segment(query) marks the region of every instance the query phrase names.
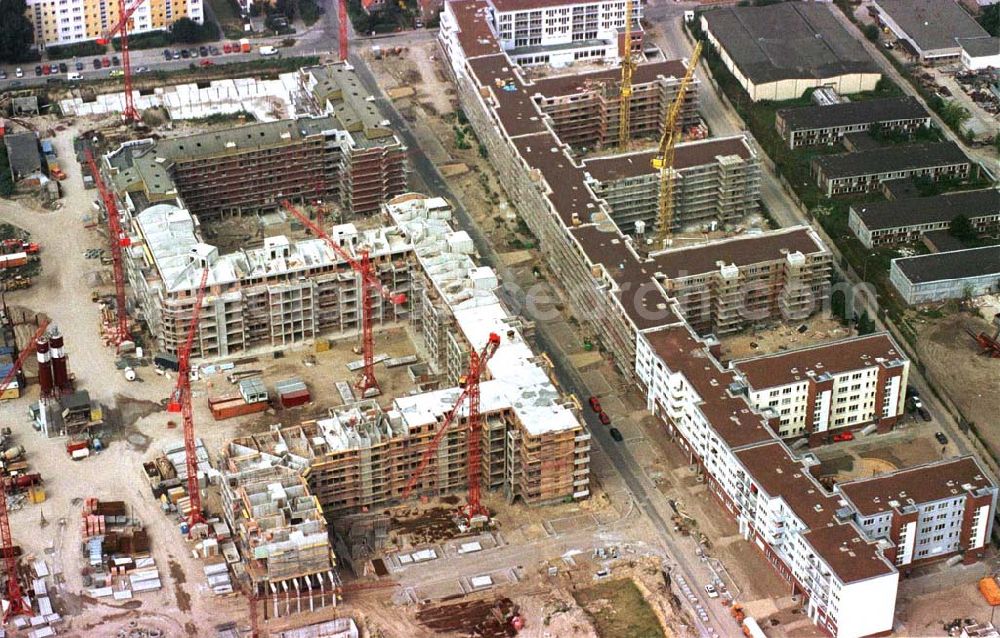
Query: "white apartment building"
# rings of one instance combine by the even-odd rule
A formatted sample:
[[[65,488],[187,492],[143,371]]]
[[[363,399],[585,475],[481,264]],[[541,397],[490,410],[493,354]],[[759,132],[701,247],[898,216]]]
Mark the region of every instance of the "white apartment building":
[[[97,39],[109,28],[114,26],[120,18],[120,6],[118,0],[27,0],[27,15],[34,27],[34,45],[39,48]],[[200,24],[204,22],[203,0],[146,0],[132,14],[129,25],[129,32],[134,34],[167,29],[178,19],[187,17]]]
[[[739,391],[738,376],[717,363],[706,347],[685,325],[638,335],[636,369],[641,383],[646,386],[648,409],[663,418],[668,431],[704,475],[707,486],[738,522],[741,535],[756,546],[795,594],[805,595],[806,613],[818,625],[838,638],[853,638],[887,631],[891,628],[899,573],[883,552],[890,545],[869,539],[853,521],[845,502],[827,492],[809,473],[806,461],[794,458],[788,448],[775,438],[764,417],[752,410]]]
[[[750,403],[767,416],[777,419],[777,433],[782,438],[806,436],[815,444],[826,442],[833,431],[875,424],[879,431],[889,431],[904,412],[905,392],[909,369],[909,362],[887,332],[867,336],[844,339],[806,348],[735,361],[731,365],[743,379]]]
[[[621,55],[625,24],[626,0],[609,0],[569,3],[562,0],[490,0],[491,24],[501,47],[515,63],[525,66],[536,65],[562,66],[581,60],[617,62]],[[642,43],[642,30],[639,24],[643,10],[643,1],[637,0],[633,4],[633,50]]]

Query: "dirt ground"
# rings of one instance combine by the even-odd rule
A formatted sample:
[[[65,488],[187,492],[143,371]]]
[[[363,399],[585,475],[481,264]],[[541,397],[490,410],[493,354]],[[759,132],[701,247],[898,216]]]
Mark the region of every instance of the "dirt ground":
[[[44,558],[60,583],[50,588],[56,609],[67,621],[62,633],[73,635],[114,635],[133,621],[163,630],[170,636],[206,636],[222,621],[246,622],[246,603],[239,597],[217,598],[207,589],[200,561],[195,560],[174,519],[163,514],[143,479],[142,463],[182,438],[181,431],[167,424],[177,418],[162,411],[161,403],[171,392],[175,379],[155,374],[150,366],[136,369],[142,382],[127,382],[115,366],[115,354],[100,339],[98,305],[90,301],[91,289],[110,294],[112,287],[110,268],[84,256],[86,250],[107,247],[104,233],[85,227],[95,192],[83,190],[79,166],[72,158],[72,135],[79,129],[71,129],[52,139],[68,177],[61,185],[65,194],[56,211],[42,209],[29,199],[0,202],[0,222],[17,225],[30,233],[32,240],[41,243],[41,269],[32,288],[6,293],[6,299],[17,317],[21,310],[46,314],[64,333],[70,368],[79,387],[105,406],[106,413],[119,427],[107,426],[100,434],[108,448],[77,463],[65,454],[65,439],[48,439],[35,432],[27,417],[27,405],[37,399],[37,385],[29,385],[27,397],[0,405],[0,419],[12,428],[16,442],[24,446],[31,469],[44,477],[47,500],[39,505],[26,505],[10,515],[14,539],[28,557]],[[86,558],[80,552],[79,531],[82,499],[124,500],[147,528],[164,588],[121,603],[86,597],[82,575]],[[193,382],[195,430],[214,459],[225,442],[247,431],[265,428],[274,423],[293,424],[303,419],[322,415],[329,406],[340,401],[333,382],[355,378],[345,365],[361,358],[353,352],[357,338],[347,335],[326,352],[314,353],[312,346],[283,350],[280,360],[262,353],[257,361],[238,367],[260,369],[267,384],[293,375],[301,377],[321,401],[299,408],[216,422],[208,412],[206,396],[234,391],[221,374]],[[376,352],[397,356],[416,352],[406,327],[375,331]],[[387,397],[404,394],[412,389],[405,367],[388,370],[380,365],[375,369]],[[33,326],[23,325],[16,331],[22,339],[33,332]]]
[[[917,351],[926,368],[928,381],[933,385],[943,389],[966,418],[978,426],[977,431],[991,449],[994,455],[1000,457],[1000,430],[989,426],[997,424],[997,416],[1000,412],[1000,359],[993,359],[979,355],[978,345],[966,331],[994,333],[996,329],[980,317],[963,312],[947,315],[939,319],[929,319],[918,328]]]
[[[823,313],[819,313],[804,321],[789,325],[783,325],[771,328],[751,329],[741,333],[721,338],[723,360],[730,360],[773,353],[781,351],[806,347],[835,339],[845,338],[854,334],[851,329],[843,326],[839,321]],[[800,332],[801,326],[807,327],[805,332]]]

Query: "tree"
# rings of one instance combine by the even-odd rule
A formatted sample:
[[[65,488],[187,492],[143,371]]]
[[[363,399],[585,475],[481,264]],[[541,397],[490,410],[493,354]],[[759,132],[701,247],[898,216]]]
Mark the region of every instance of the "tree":
[[[978,234],[968,217],[964,215],[957,215],[950,223],[949,230],[949,234],[959,240],[965,242],[975,240]]]
[[[0,62],[16,63],[29,59],[29,55],[33,41],[33,27],[26,15],[27,8],[25,0],[0,0],[0,22],[3,26],[0,30]]]
[[[881,33],[877,25],[873,24],[868,24],[864,27],[863,32],[866,38],[872,42],[878,42]]]
[[[171,37],[174,43],[197,43],[205,41],[211,38],[209,30],[188,17],[182,17],[174,22],[171,28]]]
[[[990,35],[995,36],[1000,35],[1000,4],[991,4],[983,9],[981,14],[978,20],[980,24]]]
[[[876,325],[869,315],[866,309],[859,318],[858,321],[858,331],[859,335],[867,335],[874,332]]]

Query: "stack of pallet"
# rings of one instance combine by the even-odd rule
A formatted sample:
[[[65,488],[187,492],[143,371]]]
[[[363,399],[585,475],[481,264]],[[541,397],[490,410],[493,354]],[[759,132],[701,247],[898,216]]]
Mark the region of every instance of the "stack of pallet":
[[[87,498],[84,503],[82,530],[88,562],[93,569],[89,594],[96,598],[112,596],[117,600],[128,600],[135,593],[156,590],[161,587],[158,569],[150,552],[150,541],[147,533],[138,522],[129,517],[127,506],[123,501],[102,502],[95,498]]]

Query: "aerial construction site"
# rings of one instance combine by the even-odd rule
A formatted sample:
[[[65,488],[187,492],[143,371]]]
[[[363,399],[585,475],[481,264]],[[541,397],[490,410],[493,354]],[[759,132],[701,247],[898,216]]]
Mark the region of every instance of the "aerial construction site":
[[[998,491],[992,458],[953,431],[926,385],[905,335],[893,329],[830,235],[791,193],[765,135],[737,114],[747,104],[719,97],[729,84],[763,92],[761,59],[744,68],[723,49],[729,34],[752,50],[762,21],[735,17],[741,7],[703,14],[665,3],[546,0],[449,0],[396,10],[395,5],[339,2],[308,23],[305,0],[290,14],[224,2],[193,22],[218,22],[238,40],[185,50],[129,51],[128,31],[145,28],[153,7],[122,1],[94,46],[119,48],[121,57],[61,80],[14,86],[0,97],[0,187],[13,180],[0,201],[0,592],[4,635],[245,638],[576,637],[868,636],[978,633],[998,584],[989,571]],[[780,18],[812,29],[842,90],[877,82],[825,9],[795,7]],[[838,93],[819,76],[801,81],[835,104]],[[977,322],[972,344],[986,352],[997,336]],[[876,227],[875,214],[856,203],[850,218]],[[938,579],[953,589],[947,606],[936,599]],[[38,12],[35,39],[50,37]]]

